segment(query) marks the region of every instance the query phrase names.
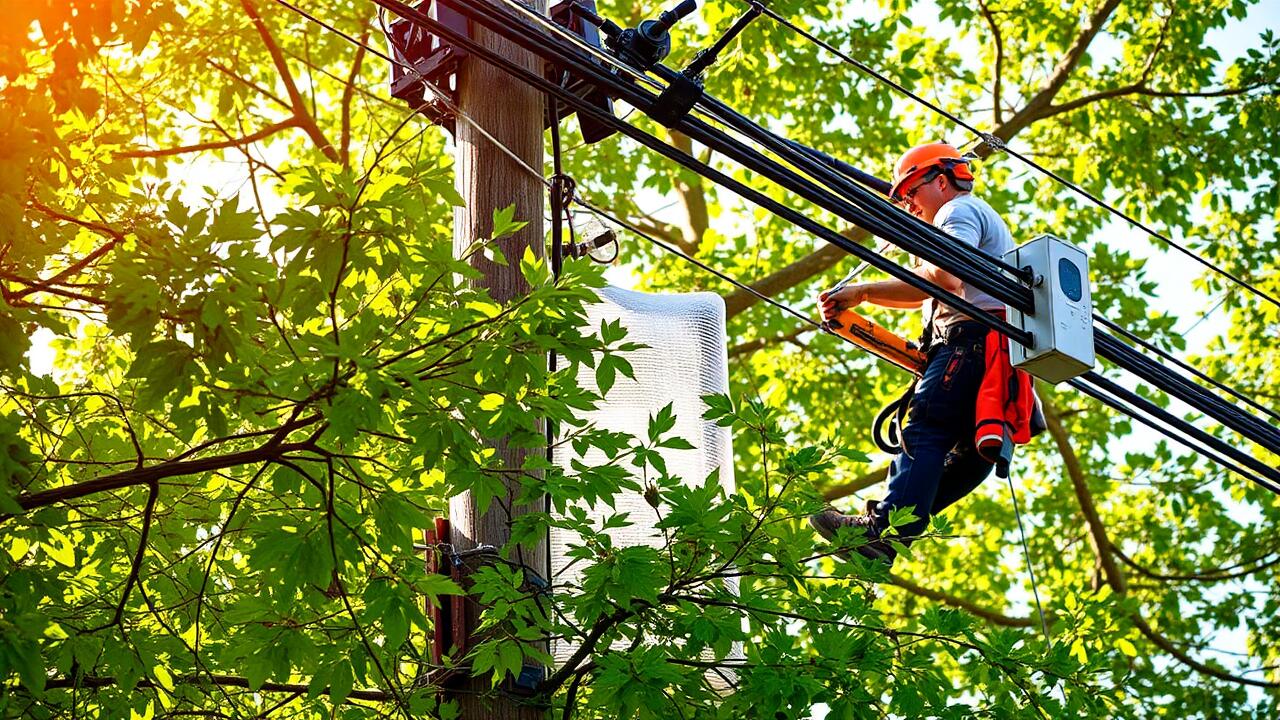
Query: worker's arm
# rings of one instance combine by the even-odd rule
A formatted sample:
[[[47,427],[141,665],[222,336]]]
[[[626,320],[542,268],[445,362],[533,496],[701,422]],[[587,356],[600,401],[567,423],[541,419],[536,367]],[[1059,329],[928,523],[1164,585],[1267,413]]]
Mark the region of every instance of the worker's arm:
[[[853,284],[833,293],[823,294],[822,299],[824,317],[831,318],[844,309],[855,307],[864,302],[890,308],[911,309],[920,307],[929,295],[901,280],[888,279],[874,282]],[[958,294],[961,289],[961,281],[950,273],[927,263],[912,270],[917,276],[950,292]]]
[[[885,307],[904,309],[918,308],[931,296],[899,279],[888,279],[876,282],[852,284],[832,293],[825,293],[820,297],[822,313],[825,319],[832,319],[844,309],[855,307],[864,302]],[[939,227],[966,244],[975,248],[979,246],[980,232],[977,221],[970,212],[953,212],[939,218]],[[926,262],[919,262],[911,271],[920,278],[958,296],[962,291],[962,283],[954,274]]]

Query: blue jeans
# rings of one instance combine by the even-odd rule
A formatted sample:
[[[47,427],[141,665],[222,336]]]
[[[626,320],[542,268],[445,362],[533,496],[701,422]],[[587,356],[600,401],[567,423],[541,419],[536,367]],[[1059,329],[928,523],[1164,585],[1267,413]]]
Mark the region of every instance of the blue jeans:
[[[888,495],[881,501],[877,514],[877,525],[882,529],[888,525],[888,513],[891,508],[910,508],[918,520],[897,528],[905,543],[924,532],[930,518],[976,489],[990,473],[993,465],[979,456],[974,444],[975,405],[985,366],[984,350],[985,328],[969,320],[965,332],[949,344],[935,345],[930,351],[924,375],[917,384],[908,406],[905,424],[901,431],[903,449],[892,462],[889,470]]]

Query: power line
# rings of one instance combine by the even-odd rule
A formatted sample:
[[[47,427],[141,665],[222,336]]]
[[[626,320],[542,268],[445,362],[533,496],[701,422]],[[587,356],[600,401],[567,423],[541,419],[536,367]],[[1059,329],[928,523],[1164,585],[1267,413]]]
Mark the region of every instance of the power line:
[[[1220,466],[1280,496],[1280,470],[1269,466],[1218,438],[1173,415],[1149,400],[1125,388],[1095,372],[1091,372],[1067,382],[1072,387],[1211,460]],[[1242,466],[1248,467],[1255,472],[1247,472]]]
[[[998,136],[982,131],[912,91],[797,25],[766,6],[762,13],[816,45],[837,56],[841,60],[972,133],[994,150],[1002,150],[1037,171],[1053,179],[1091,202],[1217,273],[1279,308],[1280,300],[1221,267],[1122,211],[1067,179],[1011,148]]]
[[[875,256],[872,262],[894,276],[1020,342],[1027,344],[1024,332],[986,314],[964,307],[954,296],[891,263],[884,263],[882,258],[737,181],[634,128],[597,109],[582,106],[579,112],[613,125],[632,138],[822,238],[862,257]],[[1095,333],[1099,354],[1273,452],[1280,453],[1280,432],[1160,365],[1104,333]],[[827,193],[787,169],[691,117],[686,117],[673,127],[709,147],[851,221],[881,235],[897,239],[902,246],[921,240],[915,226],[898,224],[886,230],[863,210]],[[539,55],[573,69],[598,86],[636,106],[653,110],[657,98],[583,59],[576,42],[569,49],[503,9],[471,0],[450,0],[453,4],[466,9],[473,19]],[[755,135],[778,153],[805,170],[824,178],[835,173],[791,148],[711,97],[702,97],[723,117],[730,117],[739,131]],[[375,0],[387,6],[399,6],[406,15],[419,15],[427,27],[485,56],[483,47],[394,0]],[[966,272],[942,260],[936,263],[979,288],[992,279],[992,271]],[[846,181],[849,193],[871,197],[871,201],[903,217],[909,217],[888,207],[867,189]],[[534,85],[545,84],[545,80],[510,64],[507,70]],[[969,248],[941,232],[937,242],[971,256]],[[1002,289],[987,290],[1006,302],[1018,306]],[[937,234],[937,228],[918,222]],[[583,105],[576,97],[568,103]],[[675,71],[659,68],[672,76]]]
[[[934,226],[888,205],[881,196],[853,182],[826,161],[814,158],[812,149],[798,152],[796,144],[759,126],[712,97],[703,94],[700,111],[767,148],[840,194],[825,193],[821,201],[807,198],[844,219],[892,241],[914,255],[940,266],[947,265],[962,279],[1015,307],[1030,308],[1030,292],[1015,281],[1023,271],[989,255],[980,260],[973,257],[972,250]],[[558,42],[545,42],[551,39],[540,35],[541,43],[524,36],[527,48],[544,57],[551,51],[558,62],[581,67],[581,53],[604,60],[614,69],[625,68],[625,73],[634,76],[637,70],[587,44],[583,40],[517,2],[506,0],[500,8],[485,4],[449,2],[501,26],[503,32],[516,31],[523,17],[541,27],[555,28],[551,34],[562,39]],[[756,169],[790,190],[803,194],[815,190],[797,174],[774,163]],[[687,119],[694,127],[681,130],[718,151],[735,157],[742,149],[718,144],[716,137],[724,134],[693,118]],[[614,76],[603,82],[634,105],[636,99],[650,108],[656,96],[631,96]],[[660,65],[653,71],[669,82],[677,73]],[[660,92],[663,88],[644,75],[647,85]],[[989,270],[991,263],[1013,277]],[[763,154],[751,151],[753,160],[765,160]],[[1001,328],[1006,333],[1018,333],[1018,329],[1008,326]],[[384,6],[405,5],[397,0],[388,0]],[[601,68],[593,67],[588,75],[600,76]],[[854,256],[866,257],[846,247]],[[871,263],[891,274],[883,265]],[[533,30],[525,23],[524,31]]]
[[[604,123],[613,125],[618,130],[667,157],[680,163],[760,204],[767,209],[785,217],[794,223],[826,239],[829,233],[843,240],[839,235],[775,203],[768,203],[768,198],[749,188],[733,184],[732,179],[645,133],[620,121],[610,114],[603,112],[525,68],[497,56],[468,38],[453,32],[407,6],[391,0],[376,0],[379,4],[389,8],[453,42],[457,43],[474,53],[480,58],[497,66],[518,79],[554,95],[571,106],[576,107],[578,111]],[[505,24],[500,23],[501,18],[485,17],[483,9],[466,2],[456,2],[473,13],[474,17],[498,32],[540,54],[555,52],[554,43],[546,42],[547,38],[520,36],[515,34],[522,22],[508,15]],[[552,59],[563,61],[575,71],[593,77],[596,84],[618,92],[618,96],[641,108],[652,107],[654,98],[626,83],[610,85],[610,81],[617,81],[614,77],[608,74],[603,78],[594,72],[595,68],[572,62],[578,57],[570,55],[555,54]],[[1207,434],[1183,420],[1169,416],[1171,423],[1199,439],[1206,439],[1222,444],[1220,440]],[[1243,456],[1251,467],[1261,467],[1265,473],[1280,478],[1280,474],[1230,446],[1226,446],[1229,455],[1234,453],[1233,458]],[[1123,367],[1133,370],[1138,367],[1150,372],[1150,367],[1143,367],[1141,362],[1135,363],[1133,357],[1127,357],[1122,353],[1115,353],[1116,361]],[[1205,411],[1212,416],[1221,420],[1220,407],[1214,407],[1211,401]],[[1167,379],[1156,377],[1152,382],[1158,387],[1170,391]],[[926,282],[925,291],[934,296],[947,295]],[[1117,406],[1107,398],[1099,399],[1127,414],[1131,412]],[[1237,429],[1256,442],[1261,442],[1252,432]],[[1220,399],[1203,392],[1202,388],[1193,385],[1197,390],[1223,405]],[[1157,410],[1162,410],[1141,397],[1136,399]],[[683,131],[689,129],[690,123],[682,122],[678,127]],[[1246,473],[1240,473],[1249,479],[1257,481],[1254,477]],[[845,247],[839,240],[829,240],[835,244]],[[1145,356],[1137,355],[1143,361],[1150,362]],[[1229,469],[1237,469],[1227,463],[1223,465]],[[1141,421],[1150,424],[1148,419],[1137,417]],[[1204,452],[1207,457],[1217,459],[1214,455]],[[1132,353],[1132,349],[1117,343]],[[866,251],[859,246],[854,246],[857,250]],[[1183,442],[1193,449],[1197,449],[1193,445]],[[747,156],[751,161],[757,158]],[[726,137],[725,141],[732,140]]]
[[[1280,433],[1179,376],[1173,375],[1135,351],[1103,334],[1095,334],[1100,354],[1270,450],[1280,452]],[[581,42],[571,43],[569,49],[500,8],[471,0],[450,0],[454,4],[467,10],[473,19],[539,55],[571,68],[602,88],[644,110],[653,108],[656,98],[641,89],[620,80],[574,52]],[[866,252],[859,245],[849,249],[846,239],[838,235],[690,157],[592,107],[587,107],[579,98],[565,99],[598,121],[609,123],[634,139],[806,229],[857,254]],[[689,136],[839,214],[844,209],[827,194],[816,192],[810,183],[778,167],[777,163],[744,149],[694,118],[686,118],[674,126]],[[484,49],[462,36],[423,16],[423,22],[451,40],[465,44],[488,59]],[[508,63],[507,71],[535,85],[546,82],[542,78]],[[1019,338],[984,313],[965,313],[1012,337]],[[920,289],[956,307],[953,297],[926,282]],[[803,168],[808,158],[787,158]],[[376,0],[381,4],[405,6],[393,0]],[[902,269],[890,262],[888,272]],[[959,243],[943,234],[943,242]],[[749,126],[747,119],[736,116],[744,126]],[[916,228],[908,227],[899,231],[908,234]],[[870,193],[854,185],[854,192]],[[908,282],[918,279],[912,274]]]
[[[1161,358],[1173,363],[1204,381],[1242,401],[1254,408],[1280,421],[1280,414],[1262,405],[1231,387],[1207,375],[1188,363],[1163,350],[1119,325],[1097,314],[1094,319],[1116,333],[1152,352],[1156,353]]]
[[[870,229],[873,223],[884,222],[889,227],[873,229],[878,235],[899,239],[921,228],[896,221],[907,217],[928,230],[941,235],[941,246],[953,245],[945,261],[929,259],[1016,307],[1016,302],[1001,293],[1004,288],[983,287],[983,281],[989,281],[989,269],[979,265],[987,258],[977,259],[971,250],[929,225],[890,208],[865,188],[849,181],[810,156],[795,150],[795,146],[752,122],[711,96],[705,95],[700,100],[717,117],[738,131],[776,152],[813,176],[865,203],[859,210],[865,214],[861,218],[842,213],[851,207],[824,193],[814,193],[812,185],[761,156],[751,154],[699,120],[686,118],[680,129],[708,146],[787,187],[854,222]],[[1276,429],[1214,396],[1177,375],[1171,373],[1122,343],[1109,342],[1112,338],[1101,332],[1096,338],[1104,356],[1232,428],[1275,452],[1280,452],[1280,433]],[[451,0],[451,4],[465,5],[481,21],[501,33],[503,28],[520,26],[521,20],[493,6],[470,3],[465,0]],[[543,44],[530,44],[529,49],[541,55],[553,54],[556,60],[569,66],[581,59],[565,53],[551,41]],[[650,143],[646,144],[708,177],[708,168],[696,167]],[[653,71],[671,82],[675,72],[660,65]],[[652,97],[645,97],[643,91],[636,91],[641,97],[627,97],[633,103],[649,100],[652,109]],[[1023,341],[1008,328],[992,326],[1016,340]],[[574,37],[567,43],[580,50],[583,45],[579,38]],[[597,75],[600,69],[579,63],[579,70],[594,70]],[[979,278],[961,271],[966,264]],[[518,14],[530,14],[528,9],[517,9]],[[613,90],[618,90],[617,78],[610,78],[614,84]],[[938,294],[922,287],[930,296]],[[941,299],[954,307],[951,299]],[[508,36],[520,43],[521,37]],[[740,188],[729,186],[741,195]],[[872,222],[868,222],[867,214],[872,215]],[[985,269],[988,277],[980,277]],[[970,310],[969,316],[979,317]],[[508,1],[504,6],[516,6]],[[631,135],[642,142],[643,138]]]
[[[1229,426],[1254,438],[1264,438],[1261,442],[1273,451],[1280,452],[1280,432],[1250,416],[1240,414],[1237,408],[1201,392],[1199,387],[1178,376],[1165,373],[1168,382],[1163,388],[1180,399],[1223,422]],[[790,150],[796,150],[796,145],[771,133],[745,118],[714,98],[704,95],[702,101],[716,116],[750,138],[784,156]],[[1110,345],[1109,358],[1154,383],[1160,385],[1154,376],[1164,371],[1137,353],[1126,353],[1127,348],[1117,345]],[[810,157],[801,158],[806,162],[796,162],[794,157],[789,157],[792,162],[836,188],[854,196],[867,195],[869,191],[851,182],[838,178],[833,183],[831,168],[821,168],[819,172],[813,172],[814,159]],[[655,72],[669,81],[673,79],[674,71],[658,66]],[[867,210],[883,204],[873,197]],[[721,152],[733,157],[733,149],[720,147]],[[963,253],[965,260],[973,260],[971,252]],[[1110,322],[1100,316],[1094,316],[1103,322]],[[894,215],[903,216],[906,214],[890,211]],[[1122,362],[1119,356],[1124,356],[1128,362]],[[911,230],[899,228],[899,232]],[[751,164],[739,158],[745,164]]]
[[[974,260],[968,246],[918,219],[892,208],[865,188],[855,188],[870,205],[870,211],[813,184],[796,173],[697,119],[687,117],[672,127],[715,151],[732,159],[850,222],[887,237],[918,257],[948,268],[961,279],[1014,306],[1030,309],[1030,290]],[[614,127],[627,136],[842,249],[915,288],[1024,343],[1030,340],[1024,331],[982,311],[960,297],[946,291],[744,183],[597,108],[585,106],[582,99],[563,92],[563,100],[591,118]],[[474,20],[543,57],[569,67],[609,93],[643,110],[652,110],[658,97],[621,79],[582,56],[577,46],[566,47],[497,6],[465,0],[451,0],[451,4],[467,10]],[[486,52],[484,47],[397,0],[374,1],[425,25],[430,30],[491,62],[544,91],[551,85],[544,78]],[[777,142],[795,165],[847,184],[824,166]],[[960,256],[955,264],[938,249]]]
[[[966,312],[968,304],[893,264],[767,196],[626,123],[554,85],[535,72],[497,56],[463,34],[454,31],[422,13],[394,0],[375,0],[379,3],[544,92],[553,92],[583,115],[611,126],[653,150],[689,168],[804,229],[862,258],[871,255],[872,263],[926,293]],[[583,56],[574,43],[567,47],[499,7],[467,0],[450,0],[477,22],[532,52],[567,67],[610,94],[644,110],[653,111],[657,98],[643,89],[623,81]],[[1280,433],[1179,376],[1171,375],[1139,353],[1101,333],[1095,337],[1102,355],[1272,451],[1280,450]],[[786,169],[693,118],[683,118],[672,124],[676,129],[850,220],[849,207]],[[1023,343],[1025,333],[983,313],[970,309],[965,313]],[[959,244],[955,240],[943,234],[943,243]],[[872,223],[855,212],[864,227]],[[919,236],[901,239],[919,241]]]

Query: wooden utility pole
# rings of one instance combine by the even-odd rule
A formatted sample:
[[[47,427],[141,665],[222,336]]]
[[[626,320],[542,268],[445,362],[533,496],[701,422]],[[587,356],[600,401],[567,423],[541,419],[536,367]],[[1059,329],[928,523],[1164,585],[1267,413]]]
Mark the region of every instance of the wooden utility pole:
[[[498,242],[509,265],[498,265],[478,255],[471,262],[484,274],[475,285],[487,290],[495,301],[506,303],[529,292],[518,266],[527,246],[542,257],[544,238],[544,185],[463,118],[456,119],[456,186],[466,205],[455,210],[454,253],[459,257],[475,240],[491,236],[493,210],[515,204],[515,218],[528,223],[524,228]],[[539,173],[543,166],[543,131],[544,95],[473,55],[464,61],[457,75],[460,110]],[[520,480],[514,474],[506,482],[506,497],[497,497],[483,516],[479,513],[472,493],[465,493],[450,500],[450,515],[453,545],[461,552],[481,544],[503,547],[510,537],[509,521],[521,513],[543,509],[514,506]],[[462,709],[461,720],[543,720],[547,711],[531,707],[506,694],[481,698],[492,687],[488,677],[469,680],[457,697]],[[541,75],[543,60],[473,22],[473,39]],[[544,542],[531,553],[526,549],[518,559],[544,576],[548,553]],[[501,442],[497,451],[504,467],[521,468],[527,450],[508,448]],[[466,602],[466,631],[476,628],[480,608],[473,602]],[[546,0],[521,0],[543,15],[547,12]]]

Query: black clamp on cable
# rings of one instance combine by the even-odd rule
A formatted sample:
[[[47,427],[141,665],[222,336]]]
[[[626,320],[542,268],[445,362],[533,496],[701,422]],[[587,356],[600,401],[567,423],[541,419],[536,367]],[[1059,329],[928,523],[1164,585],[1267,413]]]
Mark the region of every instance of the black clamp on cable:
[[[763,5],[758,2],[752,2],[750,8],[735,20],[734,24],[711,46],[699,52],[691,63],[680,72],[669,77],[669,86],[663,91],[649,115],[666,127],[673,127],[691,111],[694,106],[703,96],[704,86],[702,75],[718,58],[720,53],[756,18],[763,12]]]
[[[669,128],[674,127],[690,112],[703,95],[703,83],[700,77],[690,77],[682,72],[672,76],[669,85],[665,88],[648,114],[656,121]]]

